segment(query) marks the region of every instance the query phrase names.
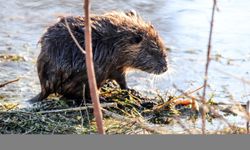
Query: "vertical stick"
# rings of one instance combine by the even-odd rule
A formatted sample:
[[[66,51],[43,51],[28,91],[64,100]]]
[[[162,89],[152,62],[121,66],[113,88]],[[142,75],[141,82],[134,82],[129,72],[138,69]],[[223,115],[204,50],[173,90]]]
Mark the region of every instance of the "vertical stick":
[[[210,61],[211,45],[213,29],[214,17],[215,10],[216,6],[216,2],[218,1],[214,0],[213,1],[213,5],[211,18],[210,27],[209,38],[208,42],[207,55],[207,59],[205,68],[204,83],[203,85],[204,89],[203,88],[202,102],[203,106],[202,104],[202,134],[205,134],[206,126],[206,102],[205,98],[206,94],[206,90],[208,77],[208,70]]]
[[[246,124],[247,130],[247,134],[249,134],[250,133],[249,128],[250,122],[249,124],[250,116],[250,101],[248,101],[246,106],[247,118],[247,126]]]
[[[90,4],[89,0],[85,0],[84,2],[85,18],[85,42],[86,58],[87,72],[89,85],[92,103],[93,104],[95,119],[96,119],[97,129],[99,134],[105,134],[104,131],[103,124],[103,120],[101,108],[99,98],[99,94],[97,88],[95,75],[94,68],[93,60],[92,47],[92,41],[90,15],[89,16],[90,8]]]

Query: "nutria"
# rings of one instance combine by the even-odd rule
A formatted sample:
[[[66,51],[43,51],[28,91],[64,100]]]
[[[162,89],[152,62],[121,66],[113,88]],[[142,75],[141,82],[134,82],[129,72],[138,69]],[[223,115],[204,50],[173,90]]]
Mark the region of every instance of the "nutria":
[[[132,11],[127,12],[112,12],[97,16],[91,16],[92,28],[92,40],[94,65],[98,90],[103,84],[108,79],[117,81],[122,89],[126,89],[127,86],[125,78],[126,72],[131,69],[138,69],[149,73],[160,74],[167,71],[166,51],[162,40],[152,25],[146,22],[136,13]],[[84,17],[78,17],[71,16],[67,17],[63,17],[55,24],[49,27],[40,40],[41,47],[41,51],[37,61],[37,69],[41,86],[41,93],[29,101],[34,102],[42,100],[48,97],[49,94],[54,93],[60,94],[69,99],[82,99],[83,95],[83,85],[88,88],[88,83],[85,60],[85,55],[80,51],[70,35],[66,25],[67,22],[73,34],[83,48],[84,46]]]

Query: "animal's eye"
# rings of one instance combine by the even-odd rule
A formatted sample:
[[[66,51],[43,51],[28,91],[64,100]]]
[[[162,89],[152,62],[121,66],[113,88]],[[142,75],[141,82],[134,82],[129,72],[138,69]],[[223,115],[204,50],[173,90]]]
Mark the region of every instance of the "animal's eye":
[[[155,51],[159,51],[159,49],[157,45],[153,44],[152,46],[151,44],[151,49]]]
[[[142,36],[138,35],[134,36],[133,36],[130,41],[131,41],[131,44],[137,44],[141,42],[142,40]]]

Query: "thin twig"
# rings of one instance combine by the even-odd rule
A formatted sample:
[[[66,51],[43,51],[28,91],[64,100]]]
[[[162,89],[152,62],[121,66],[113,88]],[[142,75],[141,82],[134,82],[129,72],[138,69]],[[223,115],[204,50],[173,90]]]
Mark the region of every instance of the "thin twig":
[[[176,100],[180,98],[182,98],[187,95],[191,94],[203,88],[203,86],[200,87],[199,87],[196,89],[191,91],[185,92],[184,93],[181,89],[181,92],[182,94],[178,96],[174,97],[170,100],[166,102],[165,102],[161,105],[159,105],[156,109],[158,110],[163,108]],[[174,83],[173,87],[178,90],[179,90],[175,84]],[[192,99],[197,99],[193,97]],[[158,96],[160,96],[159,94]]]
[[[248,119],[250,116],[250,101],[248,101],[246,107],[247,105],[246,110],[247,113]],[[250,122],[249,124],[249,119],[247,121],[246,127],[247,129],[247,134],[249,134],[250,133],[249,128]]]
[[[184,91],[180,89],[175,85],[174,84],[174,88],[179,92],[182,93],[181,96],[181,97],[185,96],[191,99],[195,99],[196,101],[200,101],[200,99],[198,99],[202,97],[197,98],[191,95],[189,95],[189,93]],[[215,102],[215,105],[226,105],[231,106],[235,105],[235,103],[231,103],[219,102]],[[236,103],[242,107],[242,108],[246,108],[246,104],[242,103],[238,103],[240,102]]]
[[[88,106],[80,107],[71,108],[63,109],[50,110],[46,111],[33,112],[27,111],[0,111],[0,113],[26,113],[30,114],[34,113],[39,114],[54,113],[66,112],[79,111],[89,109],[91,108],[92,110],[93,106],[91,105]],[[117,107],[117,104],[115,103],[102,103],[101,106],[102,107],[104,108]]]
[[[17,79],[5,82],[6,83],[0,84],[0,88],[5,86],[11,83],[12,83],[16,82],[20,80],[18,77]]]
[[[93,106],[85,106],[83,107],[68,108],[66,109],[53,110],[45,111],[41,111],[37,112],[38,114],[51,113],[67,112],[77,111],[84,110],[91,108],[93,108]],[[115,103],[105,103],[100,105],[102,106],[100,107],[108,107],[106,108],[111,107],[117,107],[117,104]]]
[[[91,98],[94,109],[94,114],[97,126],[98,133],[101,134],[105,134],[103,124],[103,118],[100,104],[99,97],[99,93],[97,89],[96,79],[95,75],[93,59],[92,46],[91,26],[90,17],[90,4],[89,0],[85,0],[84,2],[85,18],[85,41],[86,59],[86,63],[88,79],[90,91]]]
[[[86,54],[85,50],[81,47],[79,43],[73,34],[71,30],[67,21],[67,19],[65,19],[65,23],[67,28],[69,32],[71,37],[77,46],[82,52],[82,53],[86,55]]]
[[[210,59],[211,47],[212,36],[213,30],[214,17],[216,6],[216,2],[218,1],[214,0],[213,1],[213,5],[211,19],[210,28],[208,44],[207,53],[207,59],[205,68],[204,83],[203,85],[204,89],[203,88],[202,102],[203,106],[202,104],[202,134],[205,134],[206,126],[206,111],[205,107],[206,103],[205,97],[206,95],[206,91],[208,76],[208,70],[211,58]]]
[[[187,91],[187,92],[180,89],[174,84],[173,87],[178,91],[182,94],[181,95],[174,98],[174,99],[181,98],[185,96],[187,96],[193,99],[197,99],[189,94],[193,94],[193,93],[198,91],[204,87],[202,86],[201,86],[191,91]]]
[[[216,111],[215,107],[214,106],[205,104],[205,106],[203,103],[203,107],[204,106],[208,109],[215,115],[224,122],[232,129],[230,130],[233,130],[233,126],[228,122],[228,120],[217,112]],[[176,87],[174,88],[178,89],[176,90],[180,92],[187,97],[197,101],[201,99],[197,98],[196,98],[188,94],[188,93],[181,90]],[[225,103],[217,103],[217,105],[225,105]]]
[[[83,103],[85,107],[87,107],[86,98],[85,96],[86,86],[87,85],[83,84]],[[90,117],[88,109],[84,110],[86,111],[86,114],[89,127],[90,125]],[[82,124],[83,127],[83,116],[81,111],[80,110],[81,113],[82,121],[81,125]]]
[[[195,97],[180,89],[175,85],[174,84],[174,88],[179,92],[182,93],[181,96],[184,97],[184,96],[190,98],[191,99],[195,99],[196,101],[200,101],[200,99]],[[200,96],[200,98],[201,98],[201,97]]]
[[[123,116],[120,115],[112,112],[105,109],[102,109],[102,110],[106,116],[108,116],[120,121],[125,122],[126,122],[136,125],[134,126],[138,126],[148,131],[159,134],[169,134],[170,132],[165,129],[166,128],[158,127],[156,128],[151,125],[143,120],[141,119],[130,118]]]
[[[186,92],[184,93],[191,94],[198,91],[204,87],[204,85],[201,86],[191,91]]]
[[[222,116],[224,115],[221,115],[217,112],[213,106],[209,106],[210,111],[225,123],[229,126],[229,127],[233,132],[233,125],[231,125],[225,117]]]
[[[181,127],[190,134],[193,134],[192,131],[187,128],[180,119],[179,117],[175,116],[174,117],[174,118]]]
[[[222,70],[216,69],[214,69],[221,73],[225,75],[227,75],[239,80],[243,82],[244,83],[250,84],[250,80],[245,79],[241,77],[228,73]]]

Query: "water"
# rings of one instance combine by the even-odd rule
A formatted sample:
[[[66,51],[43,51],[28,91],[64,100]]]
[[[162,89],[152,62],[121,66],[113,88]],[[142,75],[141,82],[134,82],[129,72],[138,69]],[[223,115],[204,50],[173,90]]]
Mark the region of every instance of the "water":
[[[141,91],[174,91],[173,84],[177,85],[181,89],[195,89],[203,84],[206,55],[212,4],[212,0],[157,0],[153,1],[147,0],[108,0],[104,1],[98,0],[92,0],[92,12],[100,14],[108,10],[126,10],[133,9],[139,12],[146,20],[150,20],[157,29],[167,45],[173,48],[169,55],[169,63],[171,67],[169,73],[164,74],[157,78],[142,72],[130,73],[128,77],[129,86]],[[0,89],[0,93],[5,101],[22,101],[30,98],[37,94],[40,90],[35,64],[36,59],[40,49],[37,43],[40,37],[47,27],[55,22],[58,15],[79,15],[83,14],[82,7],[82,0],[57,0],[53,1],[49,0],[12,0],[10,1],[0,0],[1,9],[0,12],[0,54],[17,54],[25,57],[26,61],[22,62],[0,62],[0,83],[20,77],[20,81],[14,84],[11,84]],[[250,62],[250,1],[246,0],[218,0],[218,5],[219,11],[216,12],[212,45],[212,60],[209,71],[209,87],[208,96],[215,95],[216,100],[226,102],[232,99],[242,102],[245,102],[250,99],[250,87],[245,83],[229,75],[221,73],[221,71],[232,74],[238,77],[250,80],[249,68]]]

